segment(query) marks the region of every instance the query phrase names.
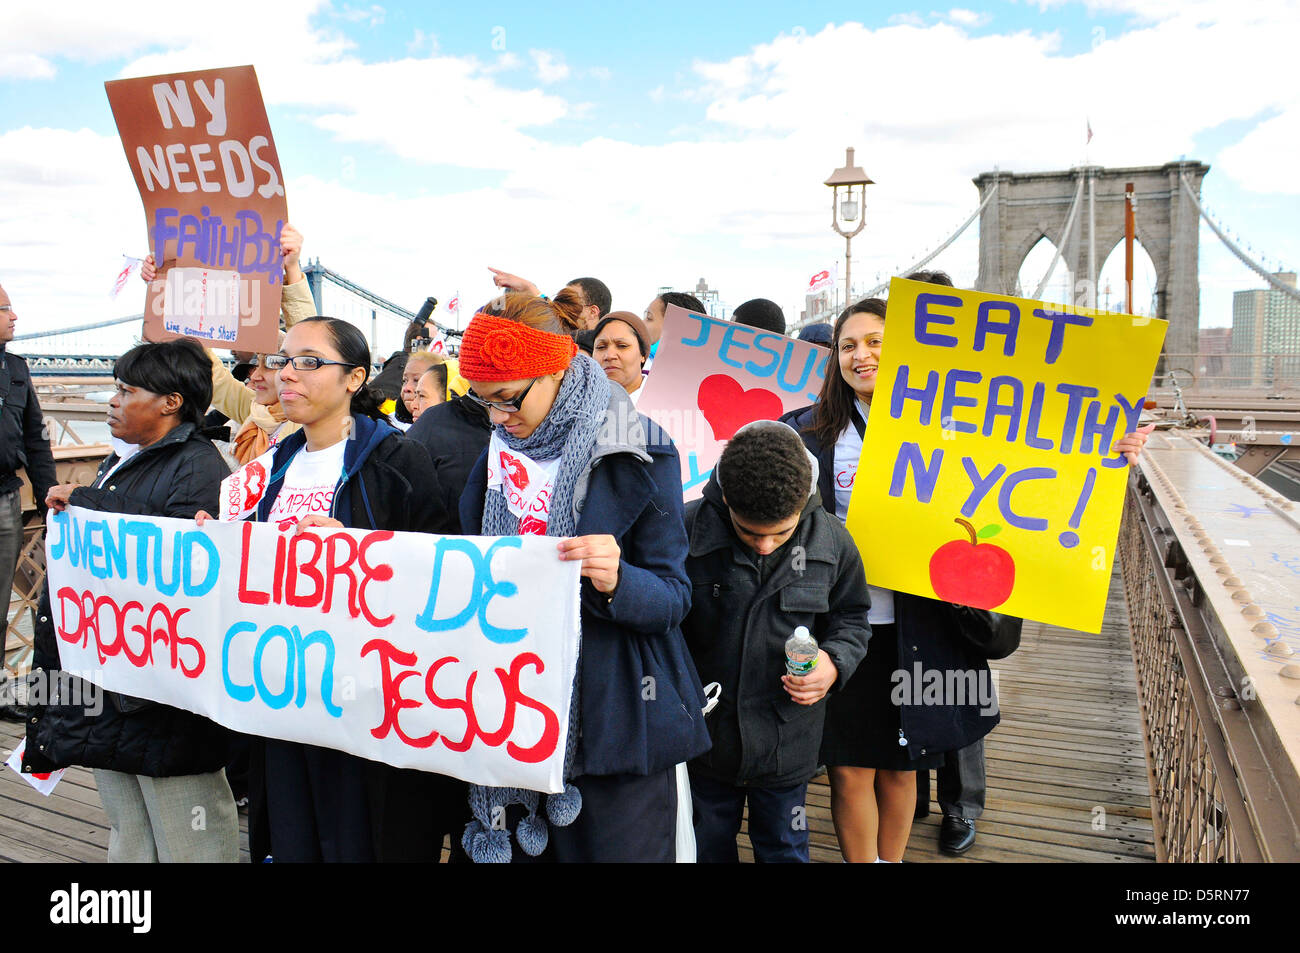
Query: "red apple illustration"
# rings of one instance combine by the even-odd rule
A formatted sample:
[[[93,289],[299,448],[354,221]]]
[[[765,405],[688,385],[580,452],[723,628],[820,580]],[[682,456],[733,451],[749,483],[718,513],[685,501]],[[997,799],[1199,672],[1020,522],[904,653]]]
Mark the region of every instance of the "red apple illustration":
[[[986,527],[977,534],[972,524],[958,517],[955,522],[963,526],[969,535],[969,540],[955,540],[942,545],[932,556],[929,563],[930,581],[938,599],[982,609],[994,609],[1008,599],[1014,588],[1015,566],[1011,556],[1006,550],[988,543],[980,544],[977,536],[993,536],[1001,527]]]

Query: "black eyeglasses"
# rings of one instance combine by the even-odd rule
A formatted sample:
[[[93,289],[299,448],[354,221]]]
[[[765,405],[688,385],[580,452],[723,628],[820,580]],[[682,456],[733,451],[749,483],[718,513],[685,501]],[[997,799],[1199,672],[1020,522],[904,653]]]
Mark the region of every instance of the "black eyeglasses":
[[[467,391],[467,396],[476,403],[486,408],[498,410],[505,413],[518,413],[530,390],[540,378],[534,378],[516,397],[507,401],[488,401],[478,396],[472,389]]]
[[[291,357],[281,354],[269,354],[264,356],[264,362],[267,369],[277,371],[291,364],[296,371],[312,371],[327,365],[336,365],[348,367],[360,366],[349,362],[325,359],[312,355],[300,355]]]

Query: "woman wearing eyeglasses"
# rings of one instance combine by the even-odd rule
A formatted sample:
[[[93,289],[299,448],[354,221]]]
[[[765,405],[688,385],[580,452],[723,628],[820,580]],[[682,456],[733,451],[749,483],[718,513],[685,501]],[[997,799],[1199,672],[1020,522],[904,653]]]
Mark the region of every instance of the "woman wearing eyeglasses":
[[[558,861],[674,861],[677,802],[675,765],[708,750],[710,743],[702,712],[704,697],[679,626],[690,605],[690,583],[684,570],[687,550],[678,452],[668,435],[634,410],[624,389],[612,384],[593,359],[581,354],[564,328],[580,311],[580,301],[567,288],[550,301],[520,293],[507,293],[474,317],[461,340],[460,367],[476,400],[486,405],[494,428],[488,448],[471,473],[459,506],[463,531],[494,536],[533,534],[555,537],[557,559],[580,561],[582,644],[566,760],[566,792],[549,798],[544,812],[551,823],[542,859]],[[470,796],[476,819],[467,829],[463,844],[472,859],[524,859],[513,807],[501,831],[496,808],[513,803],[500,789],[478,789]],[[538,490],[517,510],[518,494],[503,494],[503,480]]]
[[[366,339],[356,327],[335,318],[315,317],[298,322],[287,334],[280,353],[266,357],[285,416],[302,428],[279,443],[274,451],[268,488],[256,511],[256,520],[277,523],[287,532],[344,527],[400,531],[445,532],[447,516],[430,459],[423,447],[402,438],[383,418],[377,395],[366,385],[371,359]],[[251,791],[250,838],[255,859],[269,855],[276,861],[368,861],[379,859],[372,834],[372,807],[367,778],[380,767],[341,751],[274,739],[264,739],[264,801],[256,787]]]

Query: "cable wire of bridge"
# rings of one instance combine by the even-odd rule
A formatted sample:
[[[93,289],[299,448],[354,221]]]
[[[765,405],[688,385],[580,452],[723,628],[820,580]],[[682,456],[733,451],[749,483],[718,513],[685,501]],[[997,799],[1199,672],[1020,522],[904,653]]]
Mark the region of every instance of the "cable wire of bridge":
[[[15,336],[12,341],[19,342],[47,338],[62,335],[67,335],[96,330],[143,320],[143,313],[74,326],[54,328],[36,332],[31,332]]]
[[[1041,301],[1042,294],[1047,286],[1056,267],[1062,256],[1066,244],[1070,239],[1074,221],[1081,203],[1085,180],[1084,176],[1080,175],[1075,195],[1067,214],[1066,220],[1061,233],[1061,240],[1056,244],[1055,252],[1046,272],[1034,291],[1032,298]]]
[[[1202,218],[1231,252],[1245,264],[1259,275],[1273,287],[1294,299],[1300,300],[1300,290],[1282,282],[1255,261],[1227,236],[1225,232],[1210,216],[1202,206],[1188,180],[1185,173],[1180,178],[1182,188]]]
[[[904,275],[913,273],[922,269],[947,248],[977,219],[997,191],[998,185],[996,181],[980,204],[970,216],[943,242],[933,250],[907,268],[902,270],[900,274]],[[887,279],[870,290],[864,297],[875,297],[887,289],[889,283]]]

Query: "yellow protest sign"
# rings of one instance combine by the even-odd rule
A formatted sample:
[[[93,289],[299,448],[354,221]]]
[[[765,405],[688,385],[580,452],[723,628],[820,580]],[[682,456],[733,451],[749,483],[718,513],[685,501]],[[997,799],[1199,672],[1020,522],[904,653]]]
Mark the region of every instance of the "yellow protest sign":
[[[1113,441],[1135,429],[1168,324],[1163,322],[896,279],[891,282],[883,348],[846,525],[862,551],[867,581],[876,586],[969,605],[1095,633],[1100,631],[1128,472],[1125,457],[1108,453]]]

